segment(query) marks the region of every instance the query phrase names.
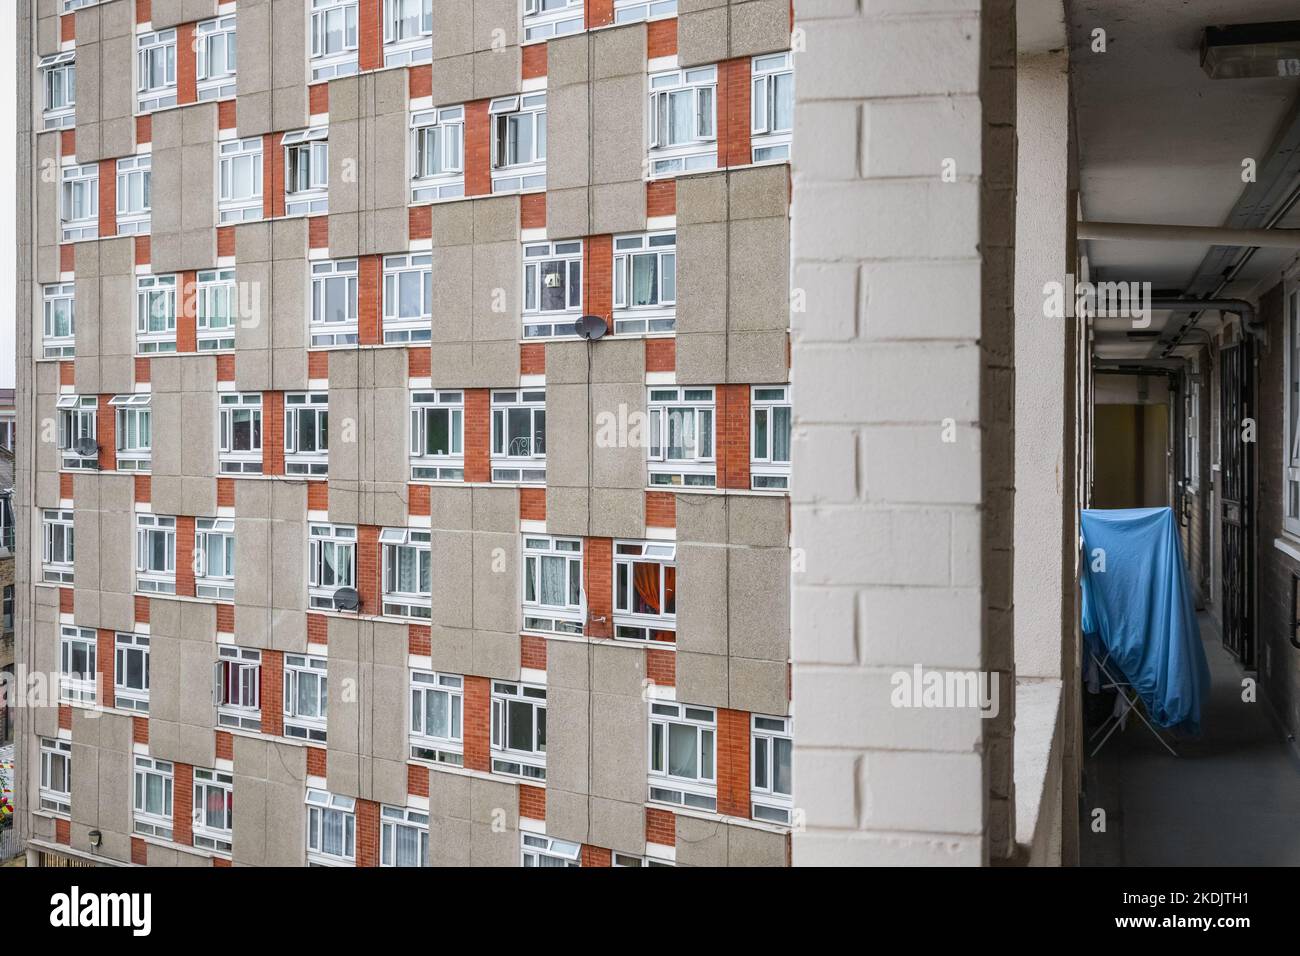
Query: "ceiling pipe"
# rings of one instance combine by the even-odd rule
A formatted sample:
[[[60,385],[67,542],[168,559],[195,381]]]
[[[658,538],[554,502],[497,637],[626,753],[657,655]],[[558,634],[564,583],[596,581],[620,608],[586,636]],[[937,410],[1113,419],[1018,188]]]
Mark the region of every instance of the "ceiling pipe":
[[[1212,245],[1293,249],[1300,248],[1300,229],[1238,229],[1221,227],[1080,221],[1077,224],[1077,237],[1082,240],[1172,242],[1193,242]]]
[[[1196,312],[1207,310],[1236,313],[1240,316],[1243,330],[1248,334],[1256,338],[1262,338],[1264,328],[1257,324],[1255,306],[1246,300],[1227,298],[1214,299],[1176,298],[1152,298],[1148,306],[1153,310],[1162,310]],[[1174,342],[1166,349],[1166,354],[1180,343]]]

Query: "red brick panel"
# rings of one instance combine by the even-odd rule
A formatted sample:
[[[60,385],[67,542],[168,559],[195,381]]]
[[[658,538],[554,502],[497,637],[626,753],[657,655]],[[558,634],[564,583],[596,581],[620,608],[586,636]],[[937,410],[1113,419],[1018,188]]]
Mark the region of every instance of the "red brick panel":
[[[522,50],[522,56],[521,73],[522,79],[531,79],[547,76],[547,43],[537,43],[524,46]]]
[[[55,818],[55,842],[65,845],[70,845],[70,821],[62,818]]]
[[[525,668],[531,668],[539,670],[546,670],[547,664],[547,652],[546,639],[538,636],[521,636],[521,666]]]
[[[542,788],[521,784],[519,788],[519,815],[532,819],[545,821],[546,817],[546,791]]]
[[[645,509],[646,525],[650,527],[669,528],[675,528],[675,510],[676,496],[673,492],[647,491],[645,495]]]
[[[718,487],[732,489],[750,489],[750,429],[749,386],[742,384],[718,386],[716,390],[717,400],[717,421],[716,452],[718,472]]]
[[[235,381],[235,358],[234,354],[228,353],[216,355],[216,368],[217,380],[220,382],[231,382]]]
[[[66,730],[72,730],[72,709],[70,705],[60,704],[58,710],[58,728]]]
[[[490,768],[490,732],[491,710],[490,681],[487,677],[467,676],[464,682],[464,768],[488,772]]]
[[[283,133],[268,133],[263,136],[263,217],[268,219],[283,216],[285,212],[285,176],[284,151],[282,147]]]
[[[176,46],[177,100],[178,106],[197,102],[197,60],[194,44],[195,26],[191,23],[178,25]]]
[[[104,707],[111,708],[115,706],[115,633],[110,629],[99,628],[97,632],[97,657],[99,693],[99,700]]]
[[[135,18],[137,24],[144,24],[150,22],[151,18],[151,0],[135,0]]]
[[[60,144],[59,151],[61,156],[74,156],[76,151],[75,142],[75,129],[65,129],[60,132]],[[139,118],[137,118],[137,132],[139,127]]]
[[[308,237],[310,249],[328,249],[328,239],[329,233],[328,216],[322,215],[308,218]]]
[[[677,26],[678,22],[676,18],[650,21],[647,26],[647,56],[651,59],[669,56],[677,56]]]
[[[717,127],[718,162],[720,167],[749,165],[752,159],[751,144],[751,93],[750,58],[744,57],[725,61],[719,64],[718,77],[718,97],[719,111]]]
[[[531,193],[520,196],[521,221],[520,225],[522,229],[539,228],[544,228],[546,224],[546,198],[545,193]],[[525,47],[525,51],[533,49],[544,48],[544,44],[535,46]]]
[[[176,595],[191,597],[195,596],[195,574],[193,565],[195,521],[193,516],[176,516],[176,558],[175,563]]]
[[[408,777],[407,792],[411,795],[425,797],[429,796],[429,770],[421,765],[413,764],[408,764]]]
[[[131,837],[131,863],[135,865],[142,866],[147,865],[147,844],[142,838]]]
[[[308,747],[306,751],[306,771],[309,776],[327,777],[327,752],[324,748]]]
[[[233,761],[233,735],[227,732],[221,731],[216,731],[215,736],[215,755],[217,759]]]
[[[614,22],[614,0],[586,0],[585,11],[585,26],[589,29],[595,27],[604,26]]]
[[[151,378],[151,359],[143,357],[136,357],[134,360],[134,377],[136,382],[141,384],[150,382]]]
[[[109,471],[116,470],[116,435],[115,430],[116,408],[108,403],[114,395],[103,394],[98,397],[98,405],[96,410],[97,428],[97,440],[99,444],[98,465],[101,470]]]
[[[360,344],[365,345],[381,344],[383,339],[381,310],[380,306],[382,265],[380,255],[361,257],[358,266],[358,335]]]
[[[75,365],[73,361],[62,361],[59,363],[60,385],[75,385]]]
[[[545,346],[539,343],[525,343],[520,345],[520,375],[543,375],[545,371]]]
[[[379,542],[380,527],[372,525],[360,525],[358,529],[357,552],[357,587],[360,598],[362,612],[368,614],[379,614],[381,609],[381,548]]]
[[[262,445],[263,463],[263,475],[284,475],[284,419],[285,411],[282,391],[267,391],[262,394],[263,441]]]
[[[308,379],[328,380],[329,374],[329,352],[322,350],[316,350],[307,352]]]
[[[235,507],[235,488],[234,479],[226,477],[217,477],[217,503],[218,507]]]
[[[236,255],[236,234],[233,226],[225,226],[217,228],[217,254],[219,258],[232,257]]]
[[[132,735],[133,743],[148,745],[149,741],[149,730],[148,719],[144,717],[132,716]]]
[[[151,264],[151,237],[148,235],[136,235],[134,242],[134,263],[138,266]]]
[[[151,475],[134,475],[134,501],[138,503],[143,503],[147,504],[151,502]]]
[[[464,393],[464,428],[465,482],[488,482],[490,478],[490,416],[489,389],[466,389]]]
[[[60,473],[60,495],[62,499],[73,500],[74,477],[71,473]]]
[[[431,349],[427,346],[421,347],[408,347],[408,378],[428,378],[431,374]]]
[[[588,618],[584,632],[588,637],[604,638],[612,637],[613,632],[612,622],[613,604],[612,586],[613,558],[612,538],[585,538],[584,543],[583,565],[584,585],[588,610]]]
[[[487,100],[479,100],[466,104],[465,112],[464,146],[465,154],[465,191],[468,196],[485,195],[491,193],[490,151],[491,147],[491,134]]]
[[[408,488],[408,516],[428,516],[431,512],[431,490],[428,485],[410,484]]]
[[[583,253],[584,257],[583,268],[584,273],[583,306],[584,313],[602,316],[612,326],[612,308],[613,248],[612,235],[589,236],[584,243]]]
[[[312,481],[307,483],[307,506],[309,511],[316,511],[327,512],[329,505],[328,481]]]
[[[408,97],[413,100],[432,95],[432,72],[431,65],[423,65],[413,66],[408,69]]]
[[[328,646],[328,620],[323,614],[306,614],[307,643],[324,646]]]
[[[191,846],[193,842],[192,830],[193,810],[193,765],[174,762],[173,801],[173,841],[184,846]]]
[[[235,99],[229,99],[218,102],[218,126],[220,130],[235,129],[237,124],[236,113],[236,103]]]
[[[749,788],[750,784],[750,716],[747,712],[718,708],[717,769],[718,813],[745,818],[750,818]]]
[[[59,245],[60,267],[61,272],[70,273],[75,272],[75,245],[70,243]]]
[[[261,653],[260,681],[261,725],[262,734],[280,737],[283,732],[283,652],[264,649]]]
[[[193,353],[197,351],[197,328],[196,324],[197,308],[197,274],[193,271],[186,271],[181,274],[181,284],[177,322],[177,351],[181,353]]]
[[[675,678],[676,652],[650,647],[646,647],[646,654],[647,676],[657,686],[675,686],[676,682]]]
[[[136,623],[150,623],[150,599],[143,596],[135,596],[134,601],[134,619]]]
[[[599,867],[612,867],[612,851],[608,849],[582,844],[580,858],[582,867],[588,868]]]
[[[358,31],[359,35],[358,64],[360,71],[369,71],[383,67],[383,33],[381,12],[383,4],[380,0],[358,0]]]
[[[670,372],[675,371],[675,338],[646,338],[645,343],[645,363],[647,372]]]
[[[309,113],[313,115],[328,113],[329,109],[328,83],[320,83],[308,87],[309,99]]]
[[[99,162],[98,183],[99,211],[98,209],[98,235],[102,238],[116,235],[116,159],[106,159]]]
[[[220,603],[216,605],[216,630],[220,633],[234,634],[234,604]]]
[[[676,846],[675,816],[672,812],[648,807],[645,812],[645,835],[647,841],[666,846]]]
[[[232,867],[232,861],[228,859],[220,857],[212,857],[212,864],[213,868],[228,868]]]
[[[60,588],[59,593],[59,599],[60,613],[70,614],[74,613],[74,590],[71,588]]]
[[[379,814],[379,804],[369,800],[357,800],[355,809],[356,823],[356,867],[379,867],[379,843],[380,837]]]
[[[408,624],[408,654],[415,656],[429,656],[431,652],[431,627],[427,625]]]
[[[60,17],[60,42],[66,42],[75,40],[75,14],[68,14]]]
[[[519,490],[520,519],[525,520],[545,521],[546,513],[546,493],[544,488],[521,488]]]

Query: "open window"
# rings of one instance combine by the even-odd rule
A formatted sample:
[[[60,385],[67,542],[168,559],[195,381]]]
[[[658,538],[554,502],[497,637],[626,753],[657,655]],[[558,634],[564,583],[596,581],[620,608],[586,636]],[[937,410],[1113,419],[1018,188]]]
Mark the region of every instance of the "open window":
[[[45,130],[71,128],[75,125],[75,52],[70,50],[42,57],[39,63],[42,89],[43,126]]]
[[[676,637],[676,587],[675,544],[670,542],[649,542],[617,541],[615,545],[614,620],[615,636],[622,639],[659,642],[673,644]]]
[[[649,122],[650,171],[652,177],[671,176],[679,173],[717,168],[716,100],[717,96],[717,67],[711,65],[652,74],[649,78]]]
[[[379,539],[382,551],[383,595],[383,614],[428,620],[431,616],[431,533],[426,530],[398,528],[386,528],[381,530]]]
[[[330,610],[334,610],[334,594],[340,588],[356,588],[356,550],[357,532],[354,526],[312,523],[310,527],[309,548],[309,607]]]
[[[97,398],[92,395],[65,395],[59,396],[56,402],[59,431],[58,435],[59,447],[62,457],[62,468],[66,470],[93,470],[98,468],[97,423]]]
[[[463,443],[464,415],[463,392],[457,390],[419,391],[412,392],[410,443],[412,478],[418,480],[460,482],[464,480],[464,458]]]
[[[536,780],[545,780],[546,728],[546,689],[537,685],[492,681],[491,743],[493,772]]]
[[[328,212],[328,130],[325,126],[285,133],[282,142],[285,153],[285,184],[286,216],[324,214]]]
[[[215,691],[218,726],[253,731],[261,731],[260,695],[261,650],[222,644],[218,646],[218,661],[216,665]]]
[[[112,397],[108,403],[115,408],[116,428],[116,457],[118,470],[129,471],[149,471],[151,463],[151,405],[152,395],[148,393],[134,393]]]
[[[197,96],[200,101],[226,99],[236,95],[236,14],[225,16],[197,23],[195,27],[194,45],[196,64]]]
[[[174,28],[136,35],[137,53],[136,59],[137,79],[137,106],[139,112],[144,113],[176,105],[177,98],[176,31]]]
[[[235,523],[233,518],[197,518],[195,522],[195,543],[193,555],[195,582],[195,592],[197,596],[226,601],[234,601]]]
[[[544,189],[546,184],[545,168],[546,150],[546,92],[538,92],[493,99],[489,105],[492,127],[492,185],[494,193],[513,192]]]
[[[465,111],[462,105],[415,111],[411,117],[412,143],[411,149],[412,165],[411,202],[416,203],[430,202],[464,196],[464,133]]]
[[[285,654],[283,661],[283,731],[285,736],[312,742],[326,743],[326,736],[328,688],[327,662],[324,657],[305,654]]]
[[[150,514],[136,514],[137,532],[136,590],[142,592],[175,594],[176,518]]]
[[[193,770],[193,805],[192,838],[193,846],[224,854],[231,854],[233,835],[233,773],[196,767]]]

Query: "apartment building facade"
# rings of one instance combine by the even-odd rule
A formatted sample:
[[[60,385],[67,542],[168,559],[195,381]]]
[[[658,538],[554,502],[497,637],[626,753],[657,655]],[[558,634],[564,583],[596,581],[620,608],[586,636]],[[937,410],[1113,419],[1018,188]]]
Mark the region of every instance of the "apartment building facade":
[[[789,154],[793,96],[792,7],[784,0],[19,0],[20,137],[18,472],[15,491],[17,664],[52,679],[50,696],[18,712],[18,818],[32,860],[125,865],[528,866],[786,865],[796,813],[791,797],[790,590]]]

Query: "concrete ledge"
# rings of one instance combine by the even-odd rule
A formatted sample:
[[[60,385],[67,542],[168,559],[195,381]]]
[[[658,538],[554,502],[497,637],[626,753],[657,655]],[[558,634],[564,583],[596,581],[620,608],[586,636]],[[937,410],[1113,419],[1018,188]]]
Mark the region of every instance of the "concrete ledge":
[[[1016,808],[1016,864],[1032,866],[1060,866],[1061,848],[1061,776],[1062,742],[1061,727],[1062,681],[1053,679],[1019,679],[1016,684],[1014,754],[1014,777]]]

